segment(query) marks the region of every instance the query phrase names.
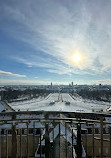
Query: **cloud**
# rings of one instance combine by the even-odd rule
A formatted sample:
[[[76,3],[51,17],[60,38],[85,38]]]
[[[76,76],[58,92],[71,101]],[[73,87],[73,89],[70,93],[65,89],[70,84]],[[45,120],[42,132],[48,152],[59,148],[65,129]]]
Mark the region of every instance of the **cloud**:
[[[23,78],[28,76],[25,75],[15,74],[11,72],[8,72],[0,70],[0,75],[1,75],[5,76],[3,75],[8,76],[20,78],[23,77]]]
[[[22,63],[26,65],[28,66],[26,67],[39,67],[44,68],[47,72],[54,73],[61,75],[65,74],[69,75],[74,74],[88,74],[92,75],[96,74],[93,72],[93,73],[87,70],[88,71],[78,69],[70,66],[71,65],[68,65],[59,60],[50,58],[45,57],[47,58],[38,57],[34,56],[30,56],[30,60],[29,58],[22,59],[24,58],[18,57],[13,57],[13,59],[20,63]]]
[[[52,73],[65,74],[95,74],[106,73],[110,70],[111,66],[111,47],[110,43],[111,39],[111,19],[110,21],[111,11],[110,7],[111,5],[111,1],[102,0],[97,2],[97,0],[92,1],[86,0],[84,1],[80,0],[76,1],[76,0],[70,2],[62,1],[43,0],[33,1],[27,0],[27,4],[26,1],[21,2],[17,0],[17,3],[5,4],[3,6],[2,12],[4,13],[3,16],[2,23],[6,23],[3,19],[9,19],[13,25],[10,25],[8,31],[13,37],[22,41],[28,44],[34,51],[30,53],[24,51],[24,57],[21,58],[19,54],[16,54],[17,61],[25,64],[29,67],[34,66],[45,68],[48,72]],[[83,57],[82,61],[79,65],[73,64],[71,57],[78,49],[81,53]],[[39,53],[40,50],[43,53]],[[37,61],[34,60],[37,59]]]

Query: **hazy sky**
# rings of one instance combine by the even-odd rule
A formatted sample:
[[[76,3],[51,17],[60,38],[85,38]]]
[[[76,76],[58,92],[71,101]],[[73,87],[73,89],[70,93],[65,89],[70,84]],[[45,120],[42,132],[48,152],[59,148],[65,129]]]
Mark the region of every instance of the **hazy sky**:
[[[47,84],[51,82],[56,83],[61,83],[65,84],[72,81],[76,84],[96,84],[100,83],[105,84],[111,84],[111,0],[9,0],[0,0],[0,84]],[[74,54],[78,53],[80,56],[80,61],[76,63],[73,59]]]

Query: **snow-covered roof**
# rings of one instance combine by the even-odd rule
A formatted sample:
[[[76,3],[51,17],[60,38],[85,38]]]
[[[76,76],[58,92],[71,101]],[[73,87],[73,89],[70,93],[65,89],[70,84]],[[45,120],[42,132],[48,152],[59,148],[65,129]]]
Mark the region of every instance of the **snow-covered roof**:
[[[59,134],[59,124],[50,132],[49,137],[50,135],[50,140],[53,139],[53,131],[54,133],[54,140]],[[72,133],[67,129],[66,128],[67,137],[67,141],[70,143],[72,143]],[[65,127],[61,122],[60,125],[60,134],[63,135],[64,139],[65,137]],[[75,131],[74,129],[73,131],[76,136],[77,133],[76,129]],[[76,143],[75,141],[74,143]]]
[[[5,108],[0,101],[0,111],[1,113],[4,109],[5,111]]]

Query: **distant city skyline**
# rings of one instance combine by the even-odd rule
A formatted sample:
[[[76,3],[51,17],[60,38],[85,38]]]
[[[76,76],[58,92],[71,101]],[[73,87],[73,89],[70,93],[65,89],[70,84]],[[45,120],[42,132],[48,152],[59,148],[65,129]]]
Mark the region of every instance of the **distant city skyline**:
[[[16,0],[5,0],[1,0],[0,3],[0,85],[17,85],[15,84],[24,85],[24,84],[31,85],[35,85],[39,84],[46,85],[51,83],[56,84],[68,84],[72,82],[76,84],[111,84],[111,43],[110,45],[111,37],[111,0],[69,0],[71,1],[63,0],[22,0],[24,1]]]

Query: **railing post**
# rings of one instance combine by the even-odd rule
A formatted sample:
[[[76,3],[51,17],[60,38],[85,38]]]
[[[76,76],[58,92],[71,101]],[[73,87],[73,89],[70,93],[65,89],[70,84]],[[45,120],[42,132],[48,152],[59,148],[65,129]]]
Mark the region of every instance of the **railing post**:
[[[33,122],[33,157],[35,158],[35,122]]]
[[[6,131],[6,158],[8,158],[8,128]]]
[[[29,123],[27,121],[27,158],[29,158],[29,130],[28,125]]]
[[[42,143],[41,140],[42,142],[41,137],[41,127],[40,129],[40,158],[42,158]]]
[[[103,117],[101,117],[100,120],[100,131],[101,143],[101,158],[103,158]]]
[[[22,158],[22,129],[20,129],[20,158]]]
[[[60,126],[60,121],[59,124],[59,158],[61,157],[61,152],[60,151],[61,145],[60,141],[61,137],[60,139],[61,135],[61,131]]]
[[[69,121],[65,121],[65,134],[66,142],[65,140],[66,152],[66,157],[65,158],[69,157],[68,156],[68,152],[67,148],[68,144],[67,139],[67,132],[68,128],[67,127],[68,125],[67,124],[71,122]]]
[[[92,147],[93,145],[92,150],[92,154],[93,158],[94,158],[94,144],[95,146],[94,141],[94,123],[92,126]]]
[[[2,157],[1,152],[1,146],[2,148],[1,141],[1,128],[0,130],[0,158]]]
[[[53,132],[53,144],[54,142],[54,131],[55,127],[54,124],[54,120],[53,122],[53,127],[54,125]]]
[[[73,128],[72,130],[72,158],[73,158]]]
[[[50,145],[49,138],[49,134],[48,127],[48,123],[46,123],[45,126],[46,131],[45,132],[45,158],[49,158],[49,152],[50,154],[49,149],[50,149],[49,146]]]
[[[86,158],[87,158],[88,149],[87,146],[87,130],[85,130],[85,134],[86,140],[85,139],[86,143],[85,141],[86,147]]]
[[[17,158],[17,136],[16,125],[12,125],[12,158]]]
[[[66,158],[67,158],[67,125],[66,127],[67,122],[65,122],[65,131],[66,141],[65,146],[66,144]]]
[[[81,123],[77,124],[77,158],[82,158],[82,150],[81,137],[81,124],[79,124]]]
[[[110,158],[111,158],[111,127],[109,127],[110,139]]]

